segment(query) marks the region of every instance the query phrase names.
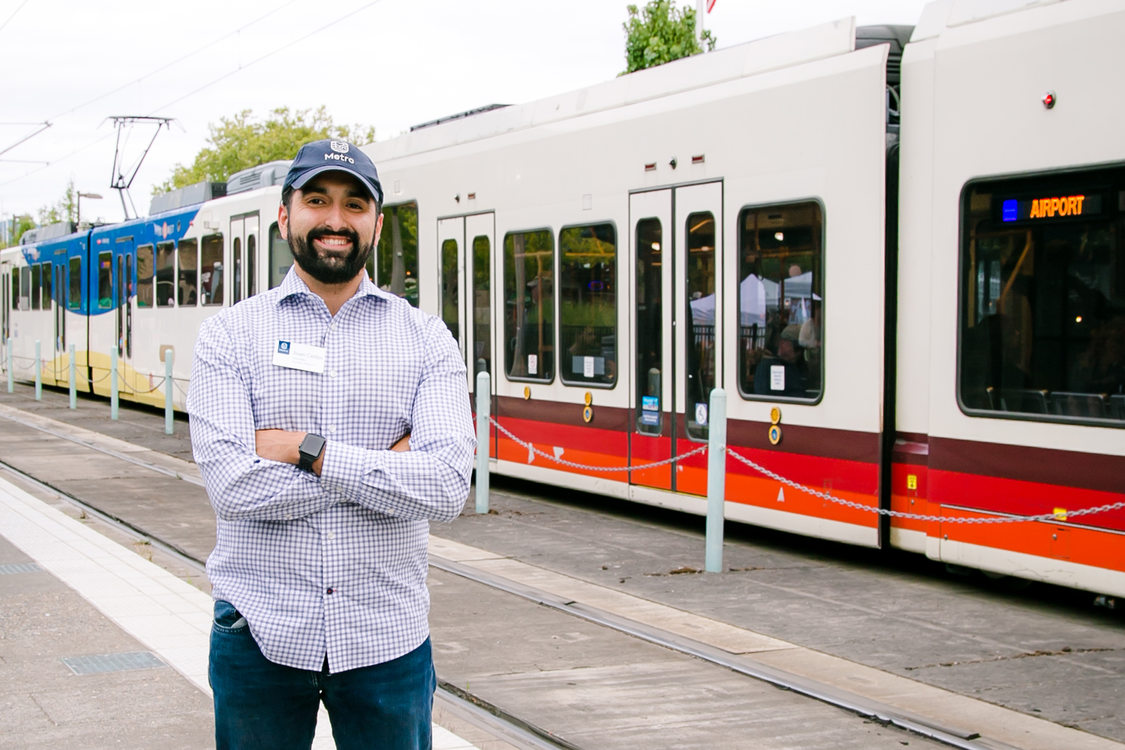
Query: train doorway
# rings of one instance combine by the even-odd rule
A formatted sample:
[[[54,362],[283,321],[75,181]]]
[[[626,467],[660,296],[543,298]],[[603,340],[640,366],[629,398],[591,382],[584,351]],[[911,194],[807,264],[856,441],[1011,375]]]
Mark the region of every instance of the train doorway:
[[[67,252],[64,247],[56,251],[51,265],[53,290],[51,301],[54,324],[54,349],[53,366],[55,383],[65,382],[68,377],[67,366],[68,356],[67,349],[68,345],[66,327],[66,282]]]
[[[491,384],[491,413],[495,413],[496,381],[497,375],[493,365],[493,330],[494,312],[492,302],[491,281],[494,277],[495,215],[491,212],[438,220],[438,243],[440,251],[439,297],[440,315],[457,341],[466,364],[474,412],[476,407],[476,377],[479,372],[488,372]],[[496,429],[490,429],[491,455],[497,455]]]
[[[647,464],[667,460],[696,448],[708,439],[710,394],[721,371],[722,301],[717,275],[721,257],[722,185],[721,181],[635,193],[630,197],[630,221],[635,273],[632,280],[634,301],[632,416],[630,448],[631,464]],[[699,457],[630,473],[630,484],[702,495],[706,493],[705,459]]]
[[[120,364],[123,369],[128,365],[131,370],[132,360],[132,348],[133,308],[135,293],[135,263],[136,253],[133,237],[122,237],[117,240],[115,251],[116,286],[115,315],[116,343]]]
[[[230,263],[231,273],[231,305],[255,295],[258,287],[257,276],[259,272],[260,260],[258,253],[259,241],[259,216],[258,211],[234,217],[230,221],[231,253]]]

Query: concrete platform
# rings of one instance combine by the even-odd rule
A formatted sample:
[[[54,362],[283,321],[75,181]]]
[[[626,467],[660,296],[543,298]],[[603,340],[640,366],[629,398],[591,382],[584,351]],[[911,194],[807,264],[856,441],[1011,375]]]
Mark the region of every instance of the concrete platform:
[[[212,606],[210,595],[9,482],[0,479],[0,660],[5,675],[0,687],[0,748],[129,747],[204,748],[214,746],[213,712],[207,677],[207,658]],[[473,750],[476,746],[440,726],[434,725],[434,750]],[[334,748],[326,714],[322,710],[313,748]]]

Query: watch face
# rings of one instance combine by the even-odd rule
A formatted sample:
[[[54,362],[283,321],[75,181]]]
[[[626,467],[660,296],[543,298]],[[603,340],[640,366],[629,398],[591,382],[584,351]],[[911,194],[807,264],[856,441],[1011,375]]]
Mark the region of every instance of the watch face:
[[[299,451],[303,457],[311,461],[315,461],[320,456],[325,444],[325,438],[319,435],[308,433],[302,441],[299,447]]]

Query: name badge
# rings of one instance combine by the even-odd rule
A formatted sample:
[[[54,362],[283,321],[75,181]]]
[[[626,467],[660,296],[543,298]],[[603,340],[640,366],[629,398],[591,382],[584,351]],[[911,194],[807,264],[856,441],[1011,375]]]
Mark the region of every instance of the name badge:
[[[316,373],[324,373],[326,357],[326,348],[282,340],[278,340],[275,352],[272,361],[274,365]]]

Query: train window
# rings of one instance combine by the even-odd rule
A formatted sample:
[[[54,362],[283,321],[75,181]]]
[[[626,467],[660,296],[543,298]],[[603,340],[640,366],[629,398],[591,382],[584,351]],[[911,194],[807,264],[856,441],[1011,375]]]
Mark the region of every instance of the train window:
[[[474,328],[473,333],[475,372],[491,372],[491,359],[492,355],[491,342],[491,250],[489,237],[482,235],[473,238],[473,324]]]
[[[458,317],[459,305],[458,265],[458,247],[455,239],[447,239],[442,242],[441,253],[442,272],[441,277],[441,316],[455,339],[460,340]]]
[[[704,441],[708,436],[707,420],[697,421],[696,415],[706,414],[706,410],[715,381],[715,250],[715,220],[711,212],[696,212],[688,215],[686,222],[687,258],[684,278],[687,319],[690,327],[690,337],[686,343],[687,351],[686,377],[687,433],[690,438]]]
[[[415,307],[419,305],[418,290],[418,207],[416,201],[399,205],[383,207],[384,218],[382,232],[375,253],[375,273],[372,278],[382,288],[406,299]]]
[[[40,285],[41,269],[40,264],[32,264],[30,274],[30,310],[40,310],[41,287]]]
[[[10,303],[13,309],[17,310],[21,309],[20,285],[20,269],[14,267],[11,272],[11,294]]]
[[[154,247],[150,245],[142,245],[137,248],[137,308],[152,308],[154,303]]]
[[[506,234],[504,239],[503,256],[504,269],[503,280],[505,315],[505,364],[508,377],[549,381],[554,378],[554,295],[553,286],[554,252],[552,232],[546,230]]]
[[[155,302],[158,307],[172,307],[175,302],[175,278],[174,243],[169,241],[157,243],[155,267]]]
[[[19,309],[26,311],[31,309],[31,267],[25,266],[20,269],[19,305]]]
[[[110,309],[114,306],[113,291],[112,252],[101,252],[98,257],[98,309]]]
[[[663,421],[662,398],[663,339],[661,270],[662,266],[662,224],[657,218],[638,220],[636,227],[636,361],[637,372],[636,383],[637,397],[636,430],[641,433],[656,435],[661,434]]]
[[[820,204],[812,201],[786,205],[746,208],[740,212],[738,225],[739,253],[738,289],[728,291],[737,301],[739,329],[738,360],[739,388],[742,395],[749,398],[762,397],[770,399],[818,399],[823,389],[823,216]]]
[[[42,309],[46,310],[51,308],[53,271],[51,262],[46,262],[40,265],[40,292]]]
[[[270,259],[269,282],[270,288],[275,288],[280,285],[294,262],[291,250],[286,239],[282,238],[277,223],[273,223],[269,232],[270,239],[269,249]]]
[[[178,272],[177,301],[178,306],[195,306],[198,302],[198,269],[199,265],[197,241],[193,239],[180,239],[177,249],[177,268]]]
[[[250,297],[256,294],[257,263],[256,262],[256,235],[251,234],[246,241],[246,297]]]
[[[970,183],[962,193],[962,215],[958,397],[963,410],[981,416],[1010,415],[1030,419],[1125,425],[1125,167]]]
[[[82,261],[80,257],[71,257],[68,262],[69,266],[68,271],[68,286],[67,307],[71,310],[77,310],[81,309],[82,299]]]
[[[216,234],[203,237],[200,258],[200,270],[199,279],[203,305],[221,305],[223,301],[224,273],[222,260],[223,256],[223,240],[222,235]]]
[[[232,264],[233,268],[232,283],[232,303],[236,303],[242,299],[242,246],[240,237],[234,237],[232,243]]]
[[[571,383],[612,385],[616,380],[617,348],[616,324],[617,320],[616,289],[617,248],[615,226],[606,224],[564,228],[559,235],[560,270],[559,275],[559,338],[561,350],[560,375],[563,382]]]

